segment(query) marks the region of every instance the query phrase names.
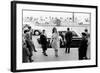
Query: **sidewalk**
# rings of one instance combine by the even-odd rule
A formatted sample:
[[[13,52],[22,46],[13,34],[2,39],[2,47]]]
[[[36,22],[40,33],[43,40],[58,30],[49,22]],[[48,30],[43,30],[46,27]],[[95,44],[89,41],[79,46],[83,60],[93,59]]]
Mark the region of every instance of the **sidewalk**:
[[[33,52],[33,57],[32,57],[34,60],[34,62],[42,62],[55,61],[65,61],[74,60],[78,60],[78,48],[72,48],[70,49],[70,53],[68,54],[69,53],[65,53],[65,48],[59,48],[59,54],[58,52],[59,57],[55,57],[54,51],[53,48],[48,48],[47,51],[47,55],[49,56],[44,56],[42,53],[42,49],[40,48],[36,48],[37,52]]]

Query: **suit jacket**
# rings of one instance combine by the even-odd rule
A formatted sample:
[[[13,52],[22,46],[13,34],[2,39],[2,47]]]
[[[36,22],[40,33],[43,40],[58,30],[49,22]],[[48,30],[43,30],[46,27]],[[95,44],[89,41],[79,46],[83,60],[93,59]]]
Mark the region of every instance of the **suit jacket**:
[[[65,39],[67,42],[71,42],[72,40],[72,32],[71,31],[67,31],[67,33],[65,35]]]
[[[42,45],[46,45],[47,43],[47,37],[45,35],[41,34],[40,37],[40,41]]]

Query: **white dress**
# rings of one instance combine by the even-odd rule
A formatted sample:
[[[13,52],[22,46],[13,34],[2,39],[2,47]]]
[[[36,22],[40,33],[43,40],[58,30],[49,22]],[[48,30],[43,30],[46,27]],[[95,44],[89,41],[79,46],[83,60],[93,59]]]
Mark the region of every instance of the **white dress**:
[[[58,33],[53,33],[52,36],[52,45],[51,43],[52,48],[54,48],[56,50],[60,49],[59,48],[59,37]]]

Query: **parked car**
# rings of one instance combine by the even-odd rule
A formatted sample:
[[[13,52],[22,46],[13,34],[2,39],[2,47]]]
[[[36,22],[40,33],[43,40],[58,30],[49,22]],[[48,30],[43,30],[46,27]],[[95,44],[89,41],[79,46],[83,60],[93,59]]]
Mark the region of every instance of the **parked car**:
[[[75,47],[73,48],[78,47],[80,46],[80,43],[82,39],[82,37],[81,37],[74,31],[72,31],[73,36],[72,41],[71,47]]]
[[[77,33],[75,31],[72,31],[72,43],[71,43],[71,47],[74,47],[75,48],[75,47],[79,47],[80,46],[80,42],[82,39],[81,36]],[[61,42],[60,42],[60,46],[61,48],[65,47],[65,42],[64,39],[62,40],[63,41],[63,44],[61,44]],[[63,36],[65,36],[66,31],[59,31],[59,35],[62,36],[62,33],[64,33]],[[62,37],[62,38],[64,38]]]
[[[74,31],[72,31],[72,36],[73,34],[71,46],[72,48],[75,47],[73,48],[78,47],[80,46],[80,42],[82,39],[80,35]],[[65,44],[64,38],[66,31],[57,31],[59,32],[60,40],[60,48],[65,48],[66,45]],[[49,48],[51,48],[50,40],[52,39],[47,37],[48,44],[47,42],[48,49]],[[37,39],[37,40],[40,45],[40,38]],[[37,34],[40,35],[42,33],[40,32]],[[35,33],[37,32],[39,31],[35,31]],[[36,33],[35,35],[37,35]]]

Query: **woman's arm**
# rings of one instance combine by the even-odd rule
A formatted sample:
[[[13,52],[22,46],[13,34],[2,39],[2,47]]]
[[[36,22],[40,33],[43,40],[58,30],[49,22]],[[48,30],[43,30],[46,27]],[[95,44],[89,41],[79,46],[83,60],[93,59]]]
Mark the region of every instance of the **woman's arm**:
[[[50,44],[52,44],[53,40],[53,35],[52,35],[50,40]]]

